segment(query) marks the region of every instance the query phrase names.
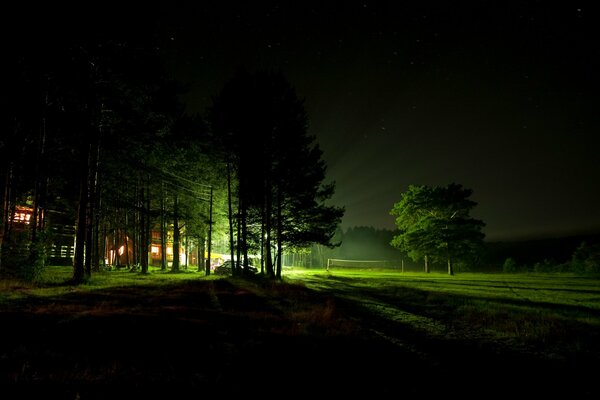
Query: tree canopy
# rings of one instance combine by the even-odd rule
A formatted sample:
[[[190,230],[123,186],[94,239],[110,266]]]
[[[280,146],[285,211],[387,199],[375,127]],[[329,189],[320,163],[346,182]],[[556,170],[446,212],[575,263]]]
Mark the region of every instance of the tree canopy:
[[[7,66],[10,72],[2,78],[7,89],[2,98],[5,110],[0,121],[3,136],[0,140],[0,180],[2,204],[0,231],[0,274],[19,275],[31,265],[43,265],[49,253],[74,262],[74,281],[80,282],[101,265],[140,267],[144,273],[147,269],[152,230],[160,230],[164,253],[165,229],[177,218],[197,242],[203,243],[209,212],[206,199],[208,188],[198,195],[200,185],[215,186],[218,178],[212,161],[205,129],[200,118],[185,115],[183,105],[178,98],[184,87],[172,79],[163,67],[154,38],[138,35],[136,30],[111,28],[83,30],[80,35],[63,35],[61,31],[49,30],[47,35],[7,49]],[[32,223],[17,223],[18,209],[30,210]],[[35,270],[26,274],[32,277],[40,271]],[[72,253],[74,229],[77,237]]]
[[[260,71],[253,73],[240,70],[215,99],[209,111],[209,119],[213,133],[220,144],[224,162],[231,166],[237,179],[237,211],[238,241],[246,266],[249,247],[258,245],[265,254],[267,274],[281,276],[282,247],[301,247],[316,243],[329,245],[343,214],[343,208],[323,204],[334,192],[334,184],[324,184],[326,166],[315,137],[308,133],[308,118],[301,99],[297,97],[294,89],[280,72]],[[273,267],[272,246],[275,250],[276,271]]]
[[[186,267],[191,243],[195,248],[199,268],[204,261],[205,245],[210,258],[211,233],[224,233],[224,216],[228,215],[231,256],[248,264],[248,253],[262,253],[268,275],[280,277],[283,248],[305,248],[314,243],[333,246],[332,239],[344,209],[324,204],[334,193],[334,183],[324,183],[326,166],[314,135],[308,134],[308,117],[302,101],[281,72],[262,71],[254,73],[240,71],[215,98],[207,116],[187,114],[179,97],[185,88],[164,70],[156,38],[136,34],[136,30],[110,28],[72,35],[52,31],[43,41],[24,42],[23,46],[8,49],[7,66],[10,73],[1,78],[7,88],[1,100],[5,110],[0,119],[0,207],[0,275],[19,274],[24,265],[43,265],[48,257],[73,264],[73,281],[82,282],[102,266],[139,268],[144,273],[160,253],[162,269],[169,264],[165,254],[172,256],[172,271],[178,271],[181,245]]]
[[[478,204],[469,199],[473,191],[455,183],[444,186],[410,185],[407,191],[401,195],[401,200],[394,204],[390,214],[396,217],[395,222],[400,233],[391,240],[391,245],[405,252],[415,261],[422,258],[426,259],[426,270],[428,271],[427,260],[440,261],[445,260],[448,264],[448,274],[454,274],[453,261],[469,261],[477,254],[483,243],[484,235],[481,231],[485,224],[480,220],[471,217],[470,212]]]

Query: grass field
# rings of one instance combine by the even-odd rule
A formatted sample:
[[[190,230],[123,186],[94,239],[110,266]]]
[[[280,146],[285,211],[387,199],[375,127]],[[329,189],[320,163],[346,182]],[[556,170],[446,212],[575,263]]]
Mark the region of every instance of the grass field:
[[[78,286],[69,285],[70,267],[49,267],[40,282],[32,284],[0,280],[0,318],[2,333],[0,344],[0,384],[4,393],[12,392],[38,399],[41,392],[67,398],[161,397],[195,398],[204,393],[274,395],[280,393],[306,394],[355,394],[362,390],[372,395],[404,394],[415,396],[445,394],[478,397],[482,389],[505,395],[568,395],[574,398],[592,398],[600,393],[595,381],[600,360],[600,279],[562,274],[486,274],[464,273],[455,276],[387,271],[285,269],[283,283],[260,279],[221,278],[190,271],[176,274],[154,270],[146,276],[124,270],[96,273],[89,282]]]
[[[386,310],[389,318],[402,321],[415,326],[427,316],[432,322],[421,326],[430,333],[476,335],[496,338],[511,339],[514,344],[538,346],[537,351],[551,356],[583,350],[587,352],[600,349],[594,342],[589,342],[591,333],[594,341],[600,331],[600,279],[587,276],[559,274],[487,274],[465,273],[454,276],[443,274],[403,273],[384,271],[352,270],[348,269],[327,272],[296,269],[286,275],[290,281],[298,281],[315,290],[334,292],[341,297],[353,300],[372,310]]]

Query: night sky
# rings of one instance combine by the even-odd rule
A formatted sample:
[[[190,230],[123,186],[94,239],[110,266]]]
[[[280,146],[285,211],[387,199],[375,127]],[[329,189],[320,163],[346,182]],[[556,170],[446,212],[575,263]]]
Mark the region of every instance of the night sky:
[[[151,26],[161,44],[165,60],[176,77],[190,84],[190,92],[184,97],[190,112],[202,112],[238,67],[280,69],[304,99],[311,123],[310,132],[316,135],[328,166],[328,179],[336,181],[336,193],[330,203],[346,207],[342,227],[365,226],[394,229],[394,221],[389,211],[409,184],[445,185],[454,181],[474,190],[472,199],[479,203],[472,214],[486,223],[485,232],[489,240],[562,235],[600,229],[600,143],[596,94],[598,89],[596,28],[598,19],[588,2],[570,1],[376,2],[372,1],[314,2],[245,2],[215,1],[183,6],[148,6],[123,19],[142,30]]]

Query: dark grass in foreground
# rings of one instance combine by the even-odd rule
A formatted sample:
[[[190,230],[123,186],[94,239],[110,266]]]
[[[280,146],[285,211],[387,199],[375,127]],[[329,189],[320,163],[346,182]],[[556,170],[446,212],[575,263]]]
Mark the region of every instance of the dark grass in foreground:
[[[597,282],[580,281],[581,307],[570,303],[576,296],[554,303],[541,299],[533,300],[493,292],[503,286],[496,276],[443,278],[436,275],[361,274],[336,272],[332,274],[288,271],[286,282],[207,278],[200,274],[167,274],[156,271],[146,276],[124,272],[105,272],[94,277],[90,283],[76,287],[67,284],[69,270],[55,269],[39,285],[5,284],[0,293],[0,318],[3,336],[0,345],[0,382],[3,392],[19,397],[104,398],[201,398],[208,394],[258,394],[268,398],[294,395],[353,394],[425,396],[429,394],[456,394],[472,397],[487,393],[514,395],[568,394],[582,398],[599,394],[592,380],[598,365],[598,333]],[[532,290],[552,290],[551,282],[537,287],[532,278],[521,282]],[[519,329],[539,335],[518,334]],[[479,285],[490,286],[486,291],[477,289]],[[465,290],[457,290],[460,281]]]

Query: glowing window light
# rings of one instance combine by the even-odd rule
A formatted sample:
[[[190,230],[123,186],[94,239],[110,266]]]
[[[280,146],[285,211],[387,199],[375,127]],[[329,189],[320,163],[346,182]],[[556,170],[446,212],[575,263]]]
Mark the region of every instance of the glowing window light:
[[[172,247],[167,247],[167,254],[169,255],[173,255],[173,251]]]
[[[18,206],[16,206],[15,209],[12,219],[13,222],[22,223],[26,225],[29,225],[32,218],[33,209],[28,207]]]
[[[27,224],[29,224],[31,218],[31,214],[22,212],[19,212],[14,214],[14,220],[19,222],[23,222]]]
[[[120,247],[119,247],[118,251],[119,255],[123,255],[125,246],[123,245]]]
[[[158,255],[159,253],[159,247],[157,246],[152,246],[151,249],[151,253],[155,255]]]

